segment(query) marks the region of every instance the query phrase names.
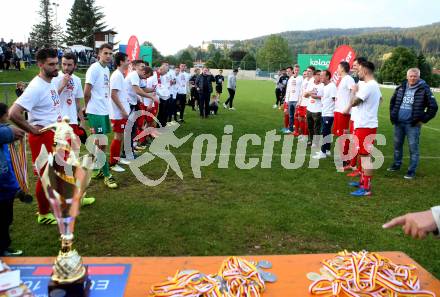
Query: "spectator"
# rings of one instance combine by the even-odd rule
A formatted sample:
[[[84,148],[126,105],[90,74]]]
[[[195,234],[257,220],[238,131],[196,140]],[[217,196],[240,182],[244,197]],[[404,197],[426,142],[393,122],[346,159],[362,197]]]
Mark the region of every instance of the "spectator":
[[[394,162],[388,170],[392,172],[400,170],[402,164],[403,152],[403,145],[406,135],[408,138],[410,157],[410,163],[407,173],[404,177],[406,179],[414,179],[419,161],[419,141],[422,124],[427,122],[434,118],[438,109],[437,103],[434,96],[425,81],[420,79],[420,70],[417,68],[412,68],[407,71],[407,78],[395,91],[390,101],[390,116],[391,122],[394,126]]]
[[[23,60],[30,65],[31,63],[31,53],[30,48],[28,44],[25,44],[23,48]]]
[[[229,97],[225,103],[224,104],[224,108],[227,108],[228,103],[229,105],[229,109],[231,110],[235,110],[235,108],[233,106],[233,100],[235,96],[236,88],[236,77],[238,73],[238,69],[234,69],[232,73],[228,75],[228,87]]]
[[[210,113],[213,115],[217,115],[218,111],[219,101],[219,96],[213,95],[214,96],[211,96],[210,106],[209,107],[210,109]]]
[[[15,46],[14,61],[15,69],[19,71],[21,71],[20,62],[22,61],[23,57],[23,53],[19,47],[20,46]]]
[[[202,73],[202,75],[197,76],[196,84],[197,90],[199,94],[199,104],[200,116],[203,118],[208,118],[209,114],[210,93],[211,94],[212,92],[212,82],[211,75],[208,68],[204,66]]]
[[[12,52],[11,48],[6,46],[4,53],[4,58],[5,70],[9,70],[11,62],[12,57]]]
[[[23,93],[26,86],[24,82],[20,81],[21,82],[17,82],[16,87],[15,93],[16,93],[17,98],[21,96]]]
[[[0,72],[3,72],[4,68],[4,54],[2,46],[0,46]]]
[[[9,229],[13,219],[13,204],[15,196],[20,189],[14,173],[9,149],[7,144],[11,143],[15,140],[21,139],[24,135],[24,131],[7,124],[8,118],[8,108],[6,104],[0,102],[0,194],[0,256],[18,256],[24,253],[20,250],[15,250],[10,247],[11,241]]]

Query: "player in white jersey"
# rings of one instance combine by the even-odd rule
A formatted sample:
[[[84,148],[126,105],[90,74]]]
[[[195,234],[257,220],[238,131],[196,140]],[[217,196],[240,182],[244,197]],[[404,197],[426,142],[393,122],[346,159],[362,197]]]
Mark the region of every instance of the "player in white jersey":
[[[60,99],[61,113],[63,117],[67,116],[70,120],[70,125],[76,134],[84,145],[87,138],[85,121],[81,105],[81,99],[84,97],[83,90],[80,78],[74,74],[75,69],[77,64],[76,57],[73,53],[64,53],[61,64],[62,68],[57,77],[53,78],[53,83],[57,86]]]
[[[303,75],[304,75],[303,83],[302,84],[301,95],[299,100],[297,104],[297,108],[298,118],[299,124],[298,122],[299,128],[298,133],[303,136],[308,135],[307,118],[307,112],[308,98],[304,96],[307,91],[307,90],[309,83],[313,82],[314,78],[313,79],[313,74],[316,69],[313,66],[309,66]]]
[[[359,67],[360,63],[368,61],[367,60],[367,59],[363,57],[357,57],[354,61],[353,63],[352,70],[350,74],[353,78],[355,82],[358,86],[358,88],[360,88],[364,82],[360,80],[358,72],[359,72]],[[356,177],[360,175],[361,171],[361,167],[360,161],[358,157],[358,155],[356,155],[350,160],[350,164],[349,165],[353,171],[347,174],[347,176],[352,177]],[[354,136],[354,122],[356,121],[358,114],[358,108],[359,107],[355,106],[351,108],[351,113],[349,125],[349,133]]]
[[[331,73],[329,70],[321,71],[321,81],[324,86],[323,91],[323,95],[321,99],[322,105],[322,130],[323,144],[320,151],[312,158],[316,159],[321,159],[331,155],[330,149],[332,140],[331,132],[334,119],[334,114],[335,100],[337,89],[335,84],[331,80]],[[330,139],[327,138],[330,137]]]
[[[109,115],[110,101],[110,72],[107,66],[111,62],[113,51],[113,46],[110,44],[102,44],[99,49],[99,61],[90,66],[86,73],[86,78],[84,90],[84,97],[87,116],[92,134],[107,134],[111,132]],[[111,175],[108,161],[106,159],[104,164],[99,170],[94,170],[92,177],[96,179],[100,178],[104,178],[104,184],[111,189],[117,188],[118,186],[113,176]],[[97,140],[96,144],[97,148],[106,154],[107,149],[107,145],[99,143]]]
[[[357,106],[357,114],[354,123],[354,129],[357,140],[357,148],[361,163],[361,175],[360,182],[353,182],[349,184],[360,188],[350,194],[354,196],[371,196],[371,184],[373,173],[373,167],[371,153],[378,125],[378,110],[381,98],[381,94],[379,85],[374,77],[375,66],[372,62],[365,61],[360,63],[359,70],[359,78],[365,82],[360,86],[356,85],[354,88],[355,95],[352,95],[351,101],[343,113],[348,114],[352,107]]]
[[[322,104],[321,99],[322,98],[324,85],[321,83],[320,70],[315,70],[313,78],[309,83],[305,93],[304,97],[308,98],[307,109],[307,114],[308,138],[308,144],[315,148],[317,144],[314,141],[314,136],[321,134],[322,108]]]
[[[288,66],[287,70],[287,74],[289,77],[287,81],[285,95],[285,102],[287,105],[287,110],[289,121],[288,128],[282,132],[287,133],[291,133],[293,132],[295,113],[296,106],[298,102],[301,93],[303,78],[299,73],[300,69],[297,63],[293,68]]]
[[[122,172],[126,170],[117,164],[119,163],[124,164],[129,164],[129,161],[121,160],[120,156],[121,154],[122,142],[124,138],[124,132],[130,112],[130,106],[124,74],[128,70],[129,62],[128,56],[124,53],[119,52],[114,55],[114,63],[117,68],[112,74],[110,78],[111,101],[110,112],[110,116],[114,137],[110,146],[110,156],[109,163],[111,170],[118,172]]]
[[[48,152],[52,152],[52,148],[54,143],[54,132],[51,130],[47,130],[41,133],[41,129],[62,120],[59,95],[56,86],[52,83],[52,79],[58,75],[58,57],[56,49],[47,48],[43,48],[36,53],[36,59],[40,72],[30,83],[23,93],[15,102],[10,109],[9,116],[12,122],[28,133],[28,139],[30,147],[32,161],[35,167],[35,162],[38,157],[43,146]],[[50,212],[49,200],[47,199],[40,179],[38,177],[35,190],[38,207],[38,215],[37,222],[40,224],[57,224],[55,217]],[[27,110],[29,118],[27,122],[23,114]],[[43,172],[35,172],[36,176]],[[86,205],[94,202],[86,201]]]
[[[186,103],[186,97],[187,97],[189,81],[190,77],[189,73],[186,72],[187,68],[186,64],[180,64],[179,69],[180,67],[180,72],[177,76],[176,74],[177,94],[177,102],[179,114],[179,118],[178,122],[184,122],[184,114]],[[218,94],[221,94],[221,89],[220,91]]]

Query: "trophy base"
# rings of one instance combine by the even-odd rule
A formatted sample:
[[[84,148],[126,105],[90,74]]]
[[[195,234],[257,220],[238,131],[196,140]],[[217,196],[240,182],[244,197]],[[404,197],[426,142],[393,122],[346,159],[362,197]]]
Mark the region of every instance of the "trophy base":
[[[87,271],[86,274],[80,279],[72,283],[60,283],[50,280],[48,287],[48,296],[51,297],[89,297],[91,282],[88,276]]]

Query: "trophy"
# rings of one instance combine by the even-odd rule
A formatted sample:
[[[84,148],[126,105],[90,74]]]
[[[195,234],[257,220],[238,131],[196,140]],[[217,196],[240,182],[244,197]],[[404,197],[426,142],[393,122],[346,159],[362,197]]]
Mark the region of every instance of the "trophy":
[[[53,152],[49,153],[40,152],[39,160],[39,168],[36,162],[38,170],[45,168],[40,177],[46,196],[50,203],[54,215],[57,219],[59,231],[61,235],[61,249],[54,263],[52,276],[48,288],[49,296],[73,296],[78,297],[89,296],[90,281],[88,277],[87,269],[83,264],[82,259],[76,250],[72,248],[75,222],[86,188],[90,181],[90,174],[92,166],[92,158],[88,155],[78,159],[79,149],[74,151],[75,144],[79,147],[75,141],[78,140],[69,124],[69,120],[66,116],[62,121],[44,128],[40,131],[54,130],[55,134],[54,137]],[[47,160],[47,162],[42,162],[42,160]]]

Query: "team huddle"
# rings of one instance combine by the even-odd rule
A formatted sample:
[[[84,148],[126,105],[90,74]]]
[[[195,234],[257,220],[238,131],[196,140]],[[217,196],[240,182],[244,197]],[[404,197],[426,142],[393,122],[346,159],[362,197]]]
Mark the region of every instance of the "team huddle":
[[[371,152],[378,125],[378,111],[382,96],[379,85],[374,77],[375,65],[364,58],[359,57],[354,61],[351,76],[350,72],[350,66],[348,62],[341,62],[338,67],[338,74],[341,78],[337,87],[332,80],[332,74],[327,70],[320,71],[311,66],[301,75],[299,64],[282,71],[277,83],[275,108],[281,105],[284,98],[284,127],[281,131],[287,134],[291,133],[296,137],[307,140],[309,145],[313,148],[318,148],[320,136],[323,137],[322,146],[312,158],[317,159],[322,159],[331,155],[330,146],[332,134],[338,137],[344,136],[337,142],[339,149],[344,171],[353,170],[347,175],[353,177],[360,177],[359,182],[352,182],[348,185],[359,188],[351,195],[358,196],[371,196],[371,190],[372,171]],[[350,152],[350,142],[354,142],[355,152]]]

